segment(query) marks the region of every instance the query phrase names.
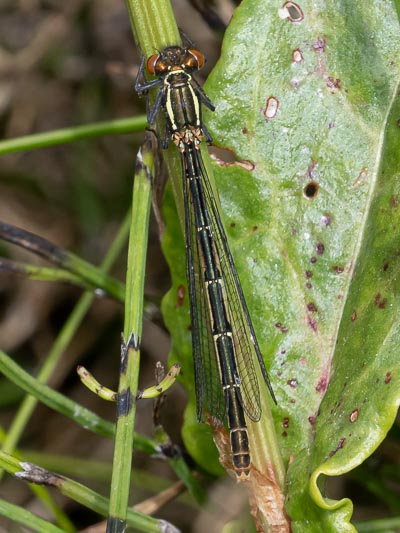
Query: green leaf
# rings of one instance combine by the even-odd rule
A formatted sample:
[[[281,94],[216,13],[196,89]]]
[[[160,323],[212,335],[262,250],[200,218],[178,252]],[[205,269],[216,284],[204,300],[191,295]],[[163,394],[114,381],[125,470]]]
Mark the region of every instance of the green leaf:
[[[347,499],[336,502],[325,497],[323,476],[334,476],[349,471],[370,455],[384,438],[394,420],[400,398],[398,353],[400,294],[399,230],[400,220],[399,99],[397,95],[400,72],[400,29],[394,1],[303,0],[300,5],[304,19],[293,23],[277,3],[268,0],[248,1],[237,8],[224,40],[221,59],[207,82],[206,91],[216,106],[215,113],[203,113],[217,145],[232,150],[237,160],[246,165],[214,165],[228,236],[258,338],[278,401],[273,414],[284,460],[287,466],[287,509],[294,531],[356,531],[350,522],[353,504]],[[168,205],[166,212],[168,225],[164,246],[173,274],[173,287],[164,308],[173,337],[173,353],[181,364],[191,403],[194,399],[188,311],[177,298],[178,285],[186,287],[184,251],[175,210]],[[205,466],[210,465],[209,448],[201,449],[191,442],[190,452]]]

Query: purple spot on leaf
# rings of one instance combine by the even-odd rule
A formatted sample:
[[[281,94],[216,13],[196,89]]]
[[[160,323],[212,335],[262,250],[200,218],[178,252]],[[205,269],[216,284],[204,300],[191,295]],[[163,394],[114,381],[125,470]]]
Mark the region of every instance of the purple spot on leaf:
[[[327,378],[325,377],[321,377],[316,387],[316,391],[322,393],[323,393],[326,391],[327,385]]]

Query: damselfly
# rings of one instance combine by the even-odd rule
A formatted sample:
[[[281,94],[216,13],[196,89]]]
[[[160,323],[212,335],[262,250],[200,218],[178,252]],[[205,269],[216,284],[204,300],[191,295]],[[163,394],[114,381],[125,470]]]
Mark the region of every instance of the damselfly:
[[[226,422],[229,428],[233,467],[239,479],[249,476],[251,462],[245,413],[252,421],[259,422],[261,415],[260,391],[254,361],[257,357],[262,374],[274,401],[275,397],[267,374],[222,222],[214,193],[201,156],[200,146],[204,137],[210,144],[213,140],[202,120],[202,103],[211,110],[216,109],[191,73],[202,68],[205,59],[202,53],[191,47],[170,46],[147,60],[146,66],[149,73],[157,78],[148,82],[144,74],[144,58],[141,64],[135,86],[138,93],[147,93],[151,88],[160,87],[153,108],[148,107],[148,120],[151,126],[162,108],[166,121],[166,134],[162,145],[166,149],[171,139],[181,154],[184,198],[187,269],[189,289],[198,420],[206,413]]]

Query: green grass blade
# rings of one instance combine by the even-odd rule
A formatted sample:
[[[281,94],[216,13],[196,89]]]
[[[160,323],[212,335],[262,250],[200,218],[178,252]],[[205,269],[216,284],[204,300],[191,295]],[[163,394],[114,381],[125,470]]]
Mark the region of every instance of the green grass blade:
[[[4,260],[1,260],[0,268],[35,279],[46,281],[64,281],[78,285],[87,286],[91,289],[98,289],[122,302],[124,298],[124,287],[122,283],[108,275],[104,266],[98,268],[69,251],[61,248],[37,235],[4,222],[0,222],[0,237],[6,241],[21,247],[61,267],[58,271],[53,269]],[[113,258],[118,254],[122,245],[121,239],[118,235],[116,239],[118,247],[113,246],[107,256]],[[122,234],[126,233],[126,220],[121,229]]]
[[[86,125],[55,130],[44,133],[29,135],[11,140],[0,141],[0,155],[8,153],[17,152],[53,146],[106,135],[117,134],[125,134],[143,130],[148,120],[143,116],[130,118],[115,120]]]
[[[44,469],[34,464],[20,461],[11,456],[0,451],[0,466],[12,475],[22,480],[41,485],[55,487],[65,496],[104,516],[107,514],[109,503],[108,499],[102,496],[85,486],[70,479]],[[129,510],[127,514],[127,522],[130,526],[147,533],[156,533],[170,527],[169,531],[176,531],[174,527],[163,520],[159,520],[133,510]]]
[[[19,506],[9,503],[7,501],[0,499],[0,515],[4,516],[15,522],[28,527],[32,530],[41,533],[63,533],[63,530],[43,519],[24,509]]]
[[[121,356],[121,369],[117,405],[117,418],[108,523],[107,531],[123,531],[127,512],[131,472],[133,435],[136,409],[136,400],[138,388],[140,353],[140,340],[142,331],[144,288],[144,279],[147,249],[148,229],[151,206],[151,178],[153,174],[153,155],[151,147],[144,145],[138,155],[133,190],[132,211],[127,268],[124,331],[124,343]]]
[[[102,436],[110,438],[114,437],[114,425],[100,417],[88,409],[73,401],[42,383],[28,374],[7,355],[2,351],[0,351],[0,371],[17,385],[30,394],[52,409],[65,415],[84,427]],[[158,449],[156,444],[150,439],[140,435],[136,434],[132,437],[135,448],[139,449],[148,453],[157,453]]]

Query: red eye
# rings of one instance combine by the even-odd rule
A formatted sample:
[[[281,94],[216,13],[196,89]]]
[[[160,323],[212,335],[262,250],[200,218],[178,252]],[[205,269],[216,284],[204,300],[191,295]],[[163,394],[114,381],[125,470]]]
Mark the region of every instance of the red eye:
[[[196,62],[197,65],[197,69],[200,70],[204,65],[204,55],[199,51],[195,49],[191,48],[188,51],[193,57]],[[188,60],[187,65],[187,66],[191,68],[195,68],[196,66],[193,62],[193,59],[192,61]]]
[[[157,63],[160,57],[160,54],[154,54],[148,58],[146,65],[147,70],[151,75],[155,75],[156,73]]]

